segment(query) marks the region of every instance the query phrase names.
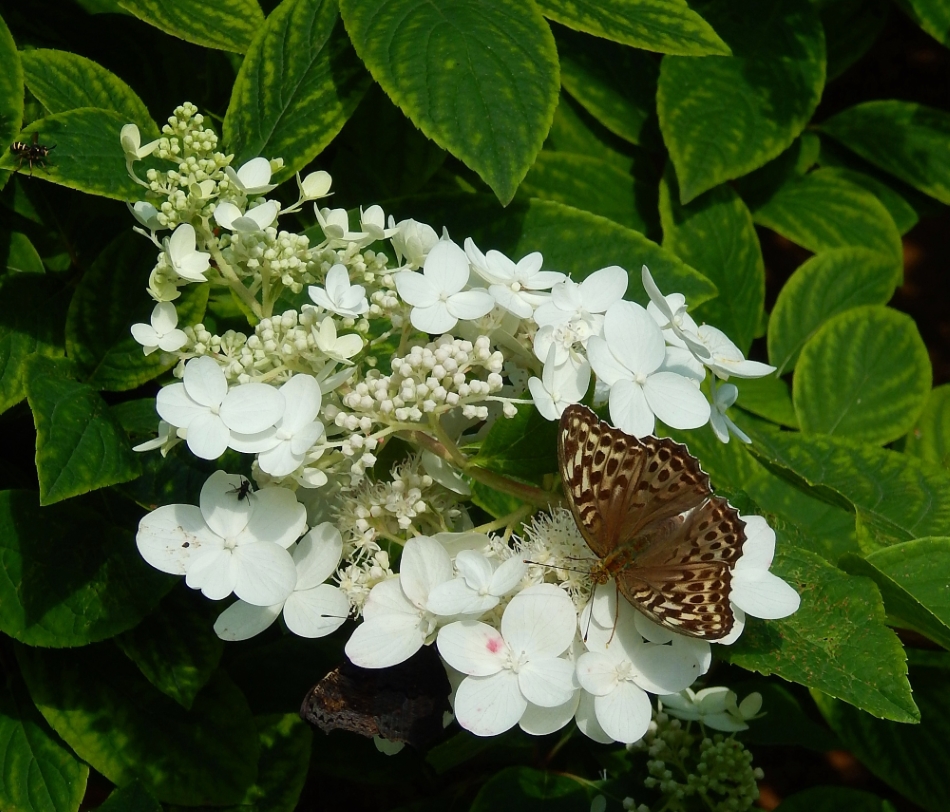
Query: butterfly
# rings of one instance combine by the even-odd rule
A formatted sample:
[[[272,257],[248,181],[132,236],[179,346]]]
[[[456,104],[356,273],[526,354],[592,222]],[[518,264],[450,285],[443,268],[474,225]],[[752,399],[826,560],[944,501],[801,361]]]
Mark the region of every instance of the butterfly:
[[[710,641],[727,637],[736,622],[730,603],[731,570],[741,555],[745,523],[723,497],[713,495],[708,476],[684,445],[650,436],[639,440],[603,422],[588,408],[575,404],[566,407],[559,422],[558,459],[567,501],[585,541],[600,560],[594,564],[590,577],[600,585],[613,577],[621,594],[638,610],[657,623],[681,634]]]

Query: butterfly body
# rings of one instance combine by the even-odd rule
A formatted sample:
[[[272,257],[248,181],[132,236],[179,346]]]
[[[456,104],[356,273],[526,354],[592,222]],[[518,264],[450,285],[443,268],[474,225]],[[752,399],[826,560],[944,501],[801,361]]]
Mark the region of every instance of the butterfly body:
[[[636,608],[656,622],[685,635],[711,640],[726,638],[735,623],[729,599],[731,569],[740,556],[745,537],[743,521],[726,500],[713,494],[707,476],[684,446],[667,439],[631,437],[605,423],[584,406],[571,405],[562,413],[558,443],[559,461],[568,503],[585,540],[599,559],[592,568],[591,579],[599,585],[615,578],[619,591]]]

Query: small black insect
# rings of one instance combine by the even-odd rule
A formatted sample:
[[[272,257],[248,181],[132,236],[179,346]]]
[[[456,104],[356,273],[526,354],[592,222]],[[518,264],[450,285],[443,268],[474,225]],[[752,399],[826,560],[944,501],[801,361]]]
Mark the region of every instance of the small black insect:
[[[55,145],[49,147],[38,143],[38,133],[34,131],[31,145],[25,142],[19,141],[13,143],[10,148],[11,153],[18,158],[18,163],[15,171],[18,172],[22,167],[24,161],[28,162],[30,170],[30,176],[32,177],[34,164],[41,168],[45,168],[47,159],[49,154],[55,147]]]
[[[231,489],[227,492],[237,494],[238,501],[244,499],[248,499],[250,502],[250,496],[253,492],[251,488],[251,484],[249,480],[242,478],[239,486]]]

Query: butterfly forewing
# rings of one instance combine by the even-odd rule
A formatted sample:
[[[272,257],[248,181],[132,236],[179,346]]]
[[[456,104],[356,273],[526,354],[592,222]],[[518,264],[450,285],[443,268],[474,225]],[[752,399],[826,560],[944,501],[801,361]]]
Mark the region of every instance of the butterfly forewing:
[[[685,447],[670,440],[650,437],[638,440],[601,421],[586,407],[572,405],[562,415],[559,434],[559,459],[568,502],[587,544],[601,559],[602,570],[615,577],[622,594],[648,617],[683,634],[710,639],[724,638],[731,630],[734,620],[729,601],[730,569],[741,553],[744,523],[724,499],[712,495],[708,478]]]

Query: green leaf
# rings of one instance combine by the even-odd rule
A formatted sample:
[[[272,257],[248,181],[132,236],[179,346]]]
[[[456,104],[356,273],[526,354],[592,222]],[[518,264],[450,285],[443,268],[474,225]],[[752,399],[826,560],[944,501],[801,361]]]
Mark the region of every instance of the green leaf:
[[[494,812],[500,809],[517,809],[521,812],[576,812],[580,809],[588,809],[594,792],[587,782],[573,776],[523,767],[506,767],[483,783],[470,808],[470,812]]]
[[[116,635],[138,624],[158,603],[176,580],[147,566],[136,549],[129,521],[110,516],[99,499],[40,508],[34,491],[4,491],[0,493],[0,545],[4,566],[0,581],[0,631],[28,645],[58,648],[80,646]]]
[[[946,573],[950,571],[950,538],[926,538],[901,543],[872,553],[864,559],[854,556],[847,556],[841,564],[850,572],[868,576],[876,582],[883,596],[888,614],[902,624],[906,624],[945,648],[950,650],[950,597],[947,593]]]
[[[407,0],[341,0],[340,9],[353,45],[377,82],[423,133],[475,171],[492,189],[503,204],[510,202],[537,154],[550,127],[558,98],[557,55],[551,31],[534,5],[511,0],[444,0],[436,6]]]
[[[550,201],[517,200],[504,209],[488,195],[455,194],[413,197],[390,204],[397,220],[410,216],[430,224],[439,232],[444,227],[461,240],[463,235],[471,235],[482,250],[497,249],[517,260],[531,251],[541,251],[545,267],[569,273],[575,281],[580,281],[598,268],[619,265],[629,270],[630,282],[625,296],[646,306],[648,299],[642,287],[640,269],[644,263],[648,266],[661,290],[682,292],[692,305],[698,305],[715,295],[715,285],[675,256],[638,233],[601,217]]]
[[[14,141],[21,125],[24,112],[24,83],[23,70],[16,44],[4,20],[0,16],[0,63],[5,67],[0,73],[0,144],[7,145]]]
[[[45,274],[45,269],[42,260],[29,238],[20,231],[10,231],[7,236],[8,243],[5,247],[0,242],[0,251],[6,255],[1,265],[5,271],[13,273],[22,273]]]
[[[74,812],[79,809],[85,793],[89,770],[58,738],[36,709],[18,675],[9,671],[5,681],[0,682],[0,807],[9,812]]]
[[[285,166],[280,175],[287,176],[311,162],[335,137],[358,105],[369,84],[369,78],[357,58],[340,22],[336,3],[329,0],[284,0],[268,18],[249,50],[234,85],[223,128],[224,141],[235,154],[236,166],[259,155],[283,158]]]
[[[60,357],[64,354],[63,325],[71,291],[59,280],[41,275],[17,275],[0,278],[0,413],[21,401],[26,395],[27,368],[26,359],[34,354],[50,358]]]
[[[516,417],[496,420],[485,438],[477,455],[470,461],[476,465],[502,474],[532,479],[557,470],[557,423],[544,418],[533,405],[518,405]]]
[[[897,262],[902,261],[902,245],[896,225],[885,207],[873,194],[848,180],[836,168],[817,169],[785,184],[765,204],[752,209],[755,223],[769,228],[812,252],[847,246],[857,246],[879,251]]]
[[[20,135],[21,140],[30,141],[34,132],[38,134],[39,142],[55,150],[43,169],[34,165],[34,174],[51,182],[86,193],[126,201],[133,201],[142,198],[145,191],[131,179],[126,170],[124,155],[119,139],[120,128],[128,122],[127,117],[111,111],[94,108],[78,108],[34,121]],[[0,157],[0,169],[16,169],[17,159],[7,149]]]
[[[780,292],[769,320],[768,333],[769,362],[777,367],[777,376],[793,370],[802,348],[829,319],[863,305],[882,305],[889,301],[902,276],[902,266],[886,254],[858,247],[831,249],[816,255],[804,263],[794,272]]]
[[[846,701],[874,716],[904,722],[916,722],[919,717],[906,676],[906,656],[898,638],[885,624],[884,607],[877,589],[871,580],[847,575],[814,554],[788,547],[780,536],[771,570],[791,584],[802,597],[801,608],[788,619],[764,622],[750,618],[742,635],[734,645],[719,649],[719,653],[735,665],[767,675],[774,674]]]
[[[656,186],[655,179],[633,175],[612,161],[592,156],[545,150],[538,154],[537,159],[519,189],[519,193],[572,206],[607,218],[630,229],[643,233],[649,233],[656,218]]]
[[[196,696],[208,681],[217,667],[225,646],[213,631],[214,618],[220,613],[219,607],[212,606],[182,585],[172,591],[153,612],[134,628],[117,637],[115,642],[154,686],[186,709],[190,709]]]
[[[99,644],[69,651],[16,647],[17,657],[33,700],[49,724],[86,762],[117,786],[138,779],[160,802],[190,805],[221,805],[239,803],[256,778],[259,745],[253,719],[242,695],[221,671],[198,695],[190,712],[156,690],[117,648],[109,644]]]
[[[55,361],[34,355],[27,363],[27,396],[37,430],[36,463],[40,489],[41,504],[46,505],[100,488],[131,480],[139,474],[139,464],[124,432],[110,413],[107,404],[93,388],[72,379],[73,365],[64,359]]]
[[[663,53],[696,56],[730,54],[729,48],[720,38],[712,26],[682,0],[581,0],[567,2],[551,0],[539,0],[538,5],[545,16],[570,28],[633,47]]]
[[[50,114],[60,113],[79,108],[98,108],[111,111],[138,125],[145,142],[159,136],[159,130],[141,99],[125,82],[97,63],[76,54],[52,49],[35,49],[21,54],[25,78],[30,91]]]
[[[95,812],[163,812],[161,804],[140,781],[135,780],[128,784],[113,791],[105,802]]]
[[[782,153],[805,128],[820,99],[825,79],[824,35],[816,10],[810,0],[776,0],[764,15],[757,0],[717,0],[703,9],[703,14],[731,48],[733,57],[715,56],[702,59],[668,56],[662,61],[657,98],[660,126],[679,180],[681,200],[684,204],[724,181],[740,177]]]
[[[816,702],[826,720],[856,757],[877,776],[918,805],[932,812],[942,812],[950,807],[950,791],[946,779],[950,766],[950,761],[945,744],[950,734],[950,695],[947,691],[947,671],[940,669],[915,668],[911,671],[915,698],[920,710],[921,724],[912,726],[874,719],[824,695],[815,695]]]
[[[155,263],[156,247],[130,230],[119,234],[99,255],[84,274],[71,301],[66,323],[66,344],[68,356],[79,365],[85,383],[99,390],[122,391],[136,388],[173,367],[178,360],[177,356],[159,351],[145,356],[142,346],[131,337],[130,326],[136,322],[149,323],[154,303],[142,294],[142,287]],[[204,315],[210,285],[189,285],[175,303],[180,327],[199,323]]]
[[[788,384],[775,374],[763,378],[751,379],[732,379],[739,390],[739,394],[736,405],[744,410],[778,424],[792,428],[798,428],[798,420],[795,413]]]
[[[613,133],[631,143],[654,149],[661,147],[655,104],[658,64],[645,53],[614,43],[579,34],[569,29],[559,28],[555,30],[560,64],[562,85],[588,112]]]
[[[880,305],[869,305],[854,308],[833,317],[815,332],[802,349],[793,382],[793,401],[802,431],[834,434],[870,443],[883,445],[899,438],[911,429],[922,410],[931,387],[932,373],[928,351],[911,316]]]
[[[783,799],[779,806],[775,808],[775,812],[840,812],[844,810],[851,812],[893,812],[893,807],[886,801],[868,792],[847,787],[831,786],[819,786],[795,793]]]
[[[525,503],[509,493],[500,491],[478,481],[472,481],[471,486],[472,494],[471,498],[473,503],[494,518],[507,517],[519,510]]]
[[[660,213],[664,236],[663,246],[708,277],[719,288],[720,296],[692,310],[697,323],[710,323],[724,331],[744,353],[748,351],[763,313],[765,293],[765,267],[751,215],[743,202],[731,188],[725,185],[717,187],[686,205],[680,205],[673,164],[668,164],[660,189]]]
[[[173,36],[197,45],[242,54],[247,52],[253,39],[264,23],[263,13],[255,0],[170,0],[119,0],[119,7],[143,21]]]
[[[609,161],[625,171],[630,169],[633,160],[628,154],[630,146],[603,126],[566,92],[562,90],[550,132],[544,144],[544,150],[574,153]]]
[[[950,8],[941,0],[897,0],[897,5],[916,23],[928,34],[945,46],[950,47]]]
[[[819,0],[820,14],[825,34],[828,59],[827,78],[829,82],[839,76],[866,53],[875,42],[888,21],[890,8],[886,0]]]
[[[790,434],[771,431],[759,431],[743,423],[743,428],[754,437],[752,453],[779,467],[784,468],[814,487],[829,491],[850,502],[856,511],[860,543],[866,552],[918,537],[950,536],[950,478],[943,472],[905,454],[828,436]]]
[[[905,444],[904,451],[908,454],[931,464],[950,470],[950,385],[943,385],[932,390],[929,394],[925,405],[913,429],[908,435]]]
[[[907,200],[890,185],[882,180],[867,173],[845,167],[836,167],[837,174],[846,180],[871,192],[884,206],[894,221],[901,235],[905,234],[920,220],[917,211],[907,201]]]
[[[946,159],[946,145],[950,135],[950,113],[915,103],[894,100],[866,102],[847,109],[821,124],[820,129],[874,165],[892,174],[916,189],[944,203],[950,203],[950,166]]]

